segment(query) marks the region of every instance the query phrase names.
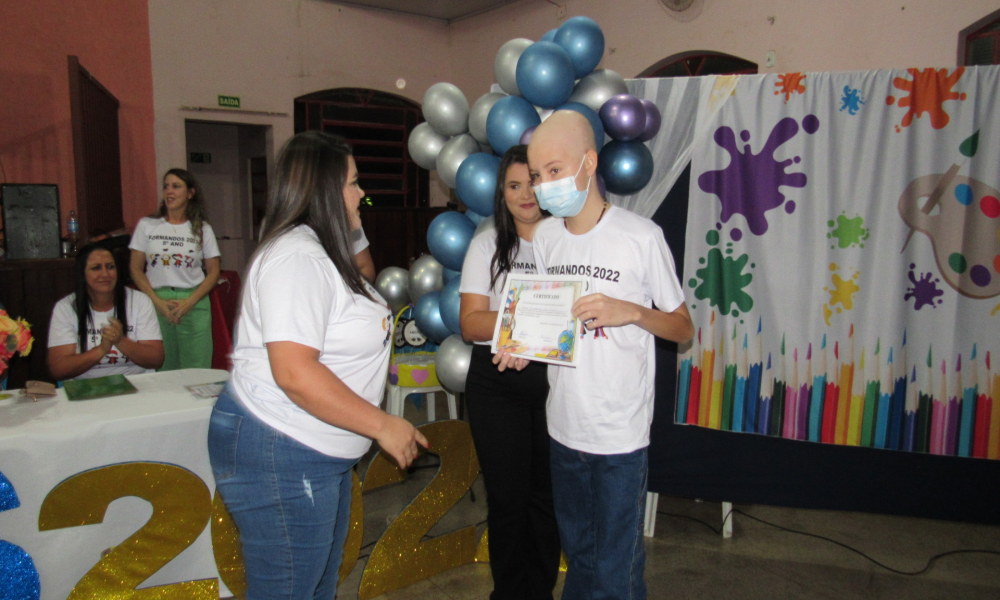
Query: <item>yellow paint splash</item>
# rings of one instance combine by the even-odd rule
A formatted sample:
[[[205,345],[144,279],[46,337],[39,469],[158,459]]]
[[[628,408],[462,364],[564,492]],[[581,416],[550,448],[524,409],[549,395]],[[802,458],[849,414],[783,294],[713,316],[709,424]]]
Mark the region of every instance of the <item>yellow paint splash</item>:
[[[823,314],[826,325],[830,326],[830,318],[836,311],[839,315],[843,310],[853,310],[853,295],[861,289],[855,282],[859,276],[859,271],[853,270],[850,277],[846,279],[842,278],[838,273],[834,272],[831,277],[832,287],[824,287],[824,291],[828,292],[830,296],[829,302],[823,305]],[[836,271],[837,267],[836,263],[831,263],[828,268],[832,271]]]

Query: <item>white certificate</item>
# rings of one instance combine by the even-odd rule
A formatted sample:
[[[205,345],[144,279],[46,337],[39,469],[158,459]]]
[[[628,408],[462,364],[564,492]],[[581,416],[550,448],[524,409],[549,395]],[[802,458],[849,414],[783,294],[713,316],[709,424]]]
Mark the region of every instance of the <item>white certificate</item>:
[[[511,274],[507,277],[502,295],[502,300],[492,342],[493,353],[502,350],[522,358],[554,364],[575,367],[578,361],[578,348],[575,334],[581,325],[571,312],[572,306],[581,295],[585,287],[584,278],[570,276]]]

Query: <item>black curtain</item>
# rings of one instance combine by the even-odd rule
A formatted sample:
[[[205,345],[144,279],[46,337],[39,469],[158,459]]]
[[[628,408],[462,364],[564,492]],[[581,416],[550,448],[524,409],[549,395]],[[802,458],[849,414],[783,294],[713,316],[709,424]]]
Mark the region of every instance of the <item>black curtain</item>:
[[[658,340],[655,411],[649,450],[649,488],[652,492],[708,500],[834,510],[849,510],[994,524],[1000,524],[1000,461],[952,457],[804,442],[754,434],[726,432],[675,423],[677,345]],[[652,219],[663,228],[682,282],[690,166],[684,171]]]

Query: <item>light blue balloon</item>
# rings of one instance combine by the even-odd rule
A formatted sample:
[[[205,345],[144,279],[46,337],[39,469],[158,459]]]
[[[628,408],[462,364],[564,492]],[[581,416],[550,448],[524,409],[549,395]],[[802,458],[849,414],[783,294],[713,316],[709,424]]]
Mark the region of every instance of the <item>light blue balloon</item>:
[[[644,143],[636,140],[628,141],[622,141],[612,140],[600,151],[598,163],[598,170],[604,179],[608,192],[621,195],[627,195],[635,193],[642,189],[651,179],[654,165],[653,159],[649,150]]]
[[[518,61],[516,69],[516,82],[522,97],[531,103],[543,108],[552,109],[566,102],[572,93],[575,82],[573,63],[564,49],[555,43],[542,41],[533,44],[524,50]]]
[[[537,112],[530,102],[519,96],[508,96],[496,102],[490,112],[487,119],[487,131],[490,145],[498,154],[502,155],[511,147],[518,144],[521,136],[528,128],[539,125],[541,120]]]
[[[577,16],[569,19],[558,28],[553,41],[565,50],[571,60],[576,78],[582,78],[594,70],[600,62],[603,56],[605,48],[605,39],[602,30],[594,20],[583,16]]]
[[[414,316],[418,329],[434,342],[439,344],[452,333],[443,321],[440,308],[441,291],[433,291],[427,293],[418,300],[414,310]]]
[[[584,104],[577,102],[570,102],[560,106],[557,110],[571,110],[579,113],[587,118],[594,132],[595,148],[599,151],[603,146],[605,139],[605,132],[603,124],[598,113],[593,110]]]
[[[463,214],[455,211],[450,211],[441,214],[434,218],[429,227],[427,235],[428,246],[433,257],[445,267],[454,270],[461,270],[466,253],[476,228],[475,224]]]
[[[446,284],[454,279],[459,278],[461,274],[460,271],[444,268],[443,267],[442,274],[443,282]]]
[[[475,153],[466,158],[459,167],[456,177],[456,193],[466,206],[476,213],[486,216],[492,215],[494,210],[493,202],[497,181],[500,158],[491,154],[481,153]]]
[[[487,217],[479,214],[471,210],[467,210],[465,214],[476,226],[477,228]]]
[[[461,334],[460,314],[461,298],[459,291],[461,281],[459,277],[446,284],[440,293],[440,311],[442,319],[445,324],[452,333]]]
[[[541,37],[539,41],[543,41],[554,42],[557,31],[558,33],[558,28],[556,28],[548,31]]]

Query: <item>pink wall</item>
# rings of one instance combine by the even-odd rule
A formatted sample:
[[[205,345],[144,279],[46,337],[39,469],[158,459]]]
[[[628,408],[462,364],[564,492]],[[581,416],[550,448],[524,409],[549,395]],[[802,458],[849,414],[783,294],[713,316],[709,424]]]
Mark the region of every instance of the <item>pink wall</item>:
[[[998,8],[997,0],[964,0],[957,2],[927,0],[703,0],[701,14],[687,23],[676,19],[656,0],[560,0],[567,17],[583,15],[596,19],[606,36],[606,52],[601,66],[618,71],[628,79],[666,57],[691,50],[711,50],[735,55],[759,64],[762,72],[862,70],[919,66],[955,66],[958,32]],[[474,102],[493,82],[493,62],[497,50],[505,41],[517,37],[536,39],[564,21],[557,6],[540,0],[524,0],[454,24],[449,31],[449,53],[458,58],[453,79]],[[764,68],[766,52],[774,49],[777,61],[773,68]]]
[[[59,187],[64,230],[68,211],[76,206],[75,174],[70,116],[67,55],[77,55],[82,65],[120,100],[120,135],[125,222],[131,223],[150,210],[150,203],[139,200],[155,179],[153,124],[153,94],[146,2],[131,0],[33,0],[29,2],[4,2],[4,50],[0,55],[0,157],[6,176],[2,181],[14,183],[57,183]]]

